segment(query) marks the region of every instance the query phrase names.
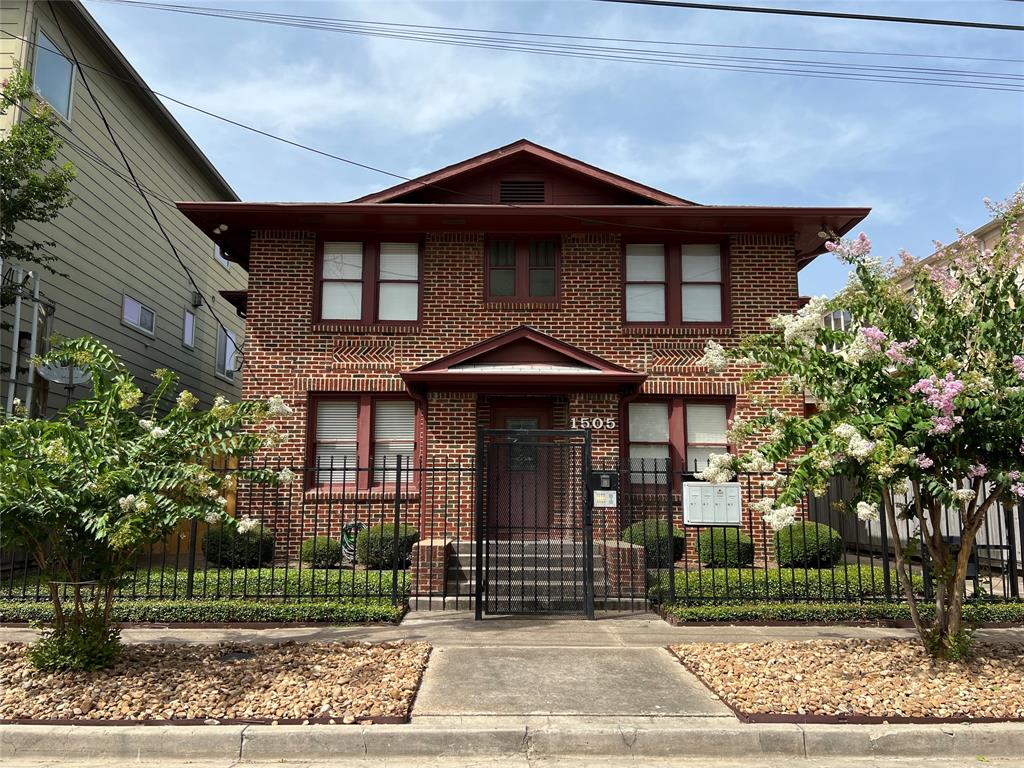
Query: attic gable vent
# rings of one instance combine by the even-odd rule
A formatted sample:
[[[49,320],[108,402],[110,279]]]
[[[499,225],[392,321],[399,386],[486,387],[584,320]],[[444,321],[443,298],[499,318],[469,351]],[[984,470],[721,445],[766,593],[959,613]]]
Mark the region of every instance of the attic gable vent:
[[[501,180],[500,185],[499,202],[504,203],[545,203],[545,182],[540,180]]]

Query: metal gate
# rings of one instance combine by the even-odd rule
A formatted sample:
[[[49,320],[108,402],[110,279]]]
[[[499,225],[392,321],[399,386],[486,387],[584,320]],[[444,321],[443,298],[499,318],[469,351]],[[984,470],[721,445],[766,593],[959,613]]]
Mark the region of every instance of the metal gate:
[[[478,433],[476,521],[476,618],[489,614],[575,613],[594,618],[594,557],[592,511],[587,484],[590,472],[591,448],[589,431],[578,430],[484,429]]]

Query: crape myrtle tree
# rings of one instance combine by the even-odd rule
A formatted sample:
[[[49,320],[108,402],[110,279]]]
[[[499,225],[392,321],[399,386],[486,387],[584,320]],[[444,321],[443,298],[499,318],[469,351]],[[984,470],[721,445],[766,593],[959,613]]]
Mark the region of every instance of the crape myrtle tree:
[[[792,391],[808,391],[820,405],[820,412],[803,419],[774,412],[733,426],[735,438],[753,440],[759,449],[745,456],[715,456],[704,478],[719,483],[741,469],[766,469],[784,462],[792,471],[776,476],[777,497],[754,505],[775,531],[793,522],[807,492],[822,493],[833,475],[852,477],[860,492],[848,511],[869,522],[885,516],[900,585],[922,643],[934,657],[961,658],[969,651],[970,633],[963,623],[967,568],[976,535],[990,512],[1024,500],[1024,260],[1020,222],[1024,209],[1024,188],[1006,203],[990,207],[1003,224],[996,247],[987,250],[974,238],[963,234],[937,258],[919,262],[907,254],[883,264],[873,257],[867,236],[827,243],[827,249],[852,267],[848,286],[832,300],[813,299],[795,314],[775,319],[775,332],[746,338],[733,352],[709,341],[703,363],[716,372],[733,365],[744,368],[747,381],[780,380]],[[934,579],[934,606],[922,606],[911,585],[911,559],[919,553]],[[824,328],[822,317],[832,310],[848,310],[853,322],[847,331]],[[912,521],[906,539],[901,534],[900,519]]]
[[[246,469],[215,470],[211,467],[245,457],[282,438],[270,420],[292,412],[280,398],[232,403],[219,396],[209,410],[197,410],[198,398],[187,390],[177,391],[178,377],[167,369],[156,370],[154,392],[145,398],[131,373],[109,348],[90,337],[58,341],[43,362],[86,367],[92,374],[92,396],[74,402],[51,420],[29,418],[22,412],[0,422],[0,542],[30,551],[48,585],[54,613],[53,625],[31,652],[31,658],[40,668],[99,668],[115,661],[119,648],[117,629],[112,627],[111,610],[115,592],[143,548],[174,532],[182,520],[201,519],[212,525],[236,526],[243,533],[259,524],[254,518],[233,519],[226,514],[227,496],[240,482],[274,484],[292,482],[296,477],[290,470]]]

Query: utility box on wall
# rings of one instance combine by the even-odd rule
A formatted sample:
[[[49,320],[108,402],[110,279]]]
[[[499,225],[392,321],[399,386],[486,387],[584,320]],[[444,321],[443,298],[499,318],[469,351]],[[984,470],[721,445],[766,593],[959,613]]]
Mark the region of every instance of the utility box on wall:
[[[728,483],[716,484],[696,482],[684,482],[683,487],[683,501],[684,523],[688,525],[701,526],[740,526],[742,521],[741,487],[739,483]]]

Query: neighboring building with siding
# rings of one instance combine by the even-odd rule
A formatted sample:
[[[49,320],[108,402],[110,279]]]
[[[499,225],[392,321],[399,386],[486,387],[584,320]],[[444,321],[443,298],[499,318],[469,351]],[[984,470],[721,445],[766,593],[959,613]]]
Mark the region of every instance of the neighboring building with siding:
[[[194,289],[160,233],[106,131],[95,106],[70,61],[64,34],[83,65],[90,85],[143,186],[150,190],[157,213],[205,296],[239,345],[243,343],[244,321],[221,292],[245,288],[245,269],[220,257],[209,240],[173,207],[176,200],[237,201],[235,193],[79,2],[0,1],[0,54],[0,76],[6,75],[16,61],[32,74],[38,92],[62,119],[57,129],[65,143],[59,159],[72,161],[77,171],[73,202],[50,226],[24,226],[18,233],[30,239],[55,241],[56,267],[65,277],[42,272],[41,291],[55,310],[46,330],[67,336],[92,335],[120,353],[145,386],[153,369],[165,366],[181,374],[183,383],[208,403],[219,393],[238,398],[241,384],[230,354],[234,349],[206,308],[194,297]],[[50,384],[48,403],[51,409],[63,404],[66,392]],[[10,110],[0,132],[22,117],[19,109]],[[9,361],[10,335],[2,332],[4,365]],[[21,350],[27,358],[27,329],[23,316]],[[3,265],[8,280],[11,267],[26,265]]]

